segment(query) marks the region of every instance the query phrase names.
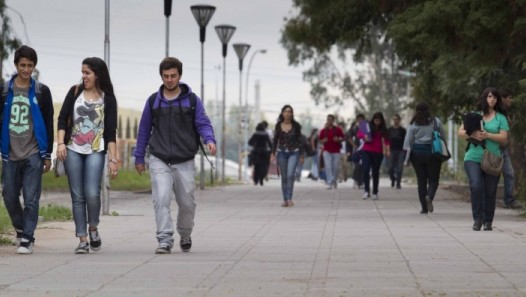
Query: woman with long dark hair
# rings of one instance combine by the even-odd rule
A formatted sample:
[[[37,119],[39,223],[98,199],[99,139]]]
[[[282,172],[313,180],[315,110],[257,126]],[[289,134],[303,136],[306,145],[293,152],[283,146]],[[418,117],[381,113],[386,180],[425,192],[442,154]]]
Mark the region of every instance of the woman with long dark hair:
[[[76,229],[75,233],[81,242],[75,250],[75,254],[87,254],[89,250],[98,251],[101,247],[102,242],[98,230],[101,203],[100,194],[102,176],[107,153],[109,158],[108,167],[111,178],[115,178],[118,170],[117,163],[116,133],[117,125],[117,103],[108,69],[104,61],[99,58],[91,57],[83,60],[81,69],[82,75],[82,83],[71,87],[65,99],[58,118],[57,159],[65,161],[66,174],[68,179],[72,201],[72,210]]]
[[[441,135],[445,135],[442,123],[438,118],[434,117],[430,114],[428,104],[424,102],[419,102],[415,108],[415,114],[412,119],[405,138],[403,148],[407,153],[406,160],[410,160],[416,174],[417,180],[419,201],[421,205],[421,214],[426,214],[434,211],[433,201],[438,187],[442,161],[432,155],[432,146],[433,134],[435,125],[440,130]]]
[[[357,137],[364,140],[363,147],[361,151],[364,188],[364,193],[361,199],[367,199],[371,196],[370,189],[370,173],[372,170],[373,186],[372,196],[373,200],[378,200],[379,175],[384,153],[388,158],[390,154],[390,145],[384,115],[380,112],[375,112],[369,124],[371,132],[370,136],[364,131],[358,130]]]
[[[502,157],[500,146],[506,144],[508,136],[509,126],[507,119],[502,110],[502,100],[497,88],[486,88],[479,97],[479,101],[477,107],[482,115],[483,125],[480,130],[477,130],[468,135],[463,123],[459,128],[458,136],[465,138],[469,141],[473,140],[480,145],[469,143],[464,159],[464,167],[469,181],[473,221],[474,219],[473,231],[480,231],[484,224],[484,231],[491,231],[493,228],[492,224],[494,216],[496,204],[496,192],[500,176],[495,176],[485,173],[481,168],[481,162],[485,150]],[[484,142],[484,146],[479,144]]]
[[[293,109],[290,105],[286,105],[282,108],[275,127],[274,137],[271,158],[272,161],[277,160],[279,171],[281,175],[281,185],[284,202],[282,204],[283,207],[293,206],[295,204],[292,200],[295,177],[295,172],[298,162],[303,162],[304,158],[304,146],[301,139],[301,125],[294,120]]]

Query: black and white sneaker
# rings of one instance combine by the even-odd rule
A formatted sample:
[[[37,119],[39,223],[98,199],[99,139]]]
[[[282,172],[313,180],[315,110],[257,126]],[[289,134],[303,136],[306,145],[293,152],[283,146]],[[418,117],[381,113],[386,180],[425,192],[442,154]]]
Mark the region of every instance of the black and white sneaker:
[[[180,241],[180,247],[183,252],[189,252],[191,250],[192,242],[191,238],[189,237],[182,237]]]
[[[90,245],[91,250],[96,251],[100,250],[101,246],[101,240],[98,230],[91,230],[93,231],[89,231]]]
[[[89,243],[86,241],[81,241],[78,246],[75,250],[75,254],[88,254],[89,252]]]
[[[32,254],[33,250],[33,242],[30,241],[24,238],[22,238],[19,246],[16,252],[18,254]]]
[[[155,250],[155,254],[170,254],[171,252],[171,247],[168,245],[164,243],[161,243],[157,249]]]

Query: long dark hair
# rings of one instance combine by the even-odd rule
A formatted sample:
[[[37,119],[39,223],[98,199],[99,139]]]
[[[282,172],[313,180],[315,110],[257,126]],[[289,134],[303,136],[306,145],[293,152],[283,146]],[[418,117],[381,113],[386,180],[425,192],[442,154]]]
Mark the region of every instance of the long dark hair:
[[[488,114],[489,110],[489,106],[487,102],[487,98],[490,93],[494,95],[496,97],[497,101],[495,108],[494,108],[496,112],[504,113],[502,107],[502,99],[500,93],[497,88],[491,87],[487,87],[482,93],[479,98],[479,101],[477,105],[477,108],[483,112],[483,114]]]
[[[101,59],[97,57],[90,57],[82,60],[82,65],[87,65],[94,73],[97,78],[95,84],[98,89],[109,95],[114,96],[114,90],[106,63]]]
[[[372,118],[370,121],[370,125],[371,129],[373,132],[378,131],[380,131],[385,138],[387,135],[387,129],[385,119],[382,112],[377,112],[375,113],[374,113]],[[381,119],[381,123],[379,127],[376,126],[374,122],[375,119]]]
[[[293,127],[293,129],[295,129],[297,133],[301,133],[301,125],[297,122],[294,119],[294,111],[291,105],[287,104],[283,106],[279,115],[278,118],[275,128],[276,133],[277,132],[281,132],[281,124],[284,120],[283,113],[285,109],[290,108],[291,110],[292,115],[291,118],[291,123]]]
[[[429,107],[427,103],[425,102],[419,102],[415,107],[415,114],[411,120],[410,123],[411,124],[415,123],[416,125],[423,126],[429,125],[431,122],[432,117],[429,111]]]

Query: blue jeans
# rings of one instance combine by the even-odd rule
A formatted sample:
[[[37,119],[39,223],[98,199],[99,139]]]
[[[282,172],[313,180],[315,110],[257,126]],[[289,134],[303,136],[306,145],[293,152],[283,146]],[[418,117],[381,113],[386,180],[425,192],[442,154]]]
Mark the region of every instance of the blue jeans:
[[[473,220],[481,220],[484,222],[492,222],[494,217],[496,202],[496,197],[497,187],[499,180],[499,176],[494,176],[486,174],[481,168],[480,163],[472,161],[465,161],[464,164],[465,170],[469,181]]]
[[[37,153],[24,160],[14,161],[2,161],[2,178],[3,190],[2,192],[5,205],[11,219],[12,224],[17,232],[22,232],[22,237],[34,243],[34,232],[36,228],[38,220],[39,204],[41,193],[43,161],[39,153]],[[23,209],[20,201],[20,194],[22,190],[24,205]]]
[[[392,183],[396,183],[397,187],[401,185],[401,180],[403,173],[403,166],[405,155],[404,151],[402,150],[391,150],[390,152],[389,163],[389,168],[388,170],[390,178],[392,182]]]
[[[312,164],[311,167],[311,173],[312,177],[316,179],[319,178],[318,163],[319,152],[320,151],[316,150],[316,154],[311,157]]]
[[[294,183],[295,179],[295,172],[299,159],[299,152],[289,152],[279,151],[277,155],[277,161],[279,168],[281,176],[281,185],[283,197],[284,201],[292,200]]]
[[[76,237],[87,237],[87,223],[91,227],[97,227],[99,223],[100,210],[101,206],[100,192],[101,188],[101,181],[105,160],[105,154],[101,152],[96,152],[89,154],[81,154],[69,149],[67,151],[67,157],[65,161],[65,167],[69,185],[72,202],[72,209],[76,230]]]
[[[323,158],[325,167],[326,179],[326,184],[328,185],[332,185],[337,183],[338,173],[340,165],[341,158],[341,154],[339,152],[337,153],[332,153],[325,151],[323,151]]]
[[[503,163],[504,188],[504,204],[508,206],[512,204],[517,200],[513,197],[514,183],[514,170],[512,164],[511,156],[510,155],[509,150],[506,146],[506,148],[502,149]]]

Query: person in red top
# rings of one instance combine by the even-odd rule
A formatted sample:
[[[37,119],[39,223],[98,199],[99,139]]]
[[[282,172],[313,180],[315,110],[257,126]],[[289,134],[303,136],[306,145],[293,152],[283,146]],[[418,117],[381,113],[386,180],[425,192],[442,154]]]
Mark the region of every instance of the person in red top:
[[[388,131],[386,127],[384,115],[380,112],[376,112],[373,117],[370,123],[372,139],[368,139],[367,133],[364,131],[358,131],[357,137],[364,140],[365,142],[361,151],[364,187],[364,194],[362,199],[368,199],[370,196],[370,172],[372,168],[373,186],[373,200],[378,200],[379,173],[382,161],[385,153],[386,157],[389,157],[390,153],[390,144],[388,138]]]
[[[325,128],[320,131],[319,138],[319,142],[323,144],[323,160],[325,165],[326,179],[327,189],[337,188],[337,182],[338,170],[340,166],[340,156],[341,142],[344,138],[343,131],[338,127],[334,125],[335,117],[330,113],[327,117],[327,123]]]

